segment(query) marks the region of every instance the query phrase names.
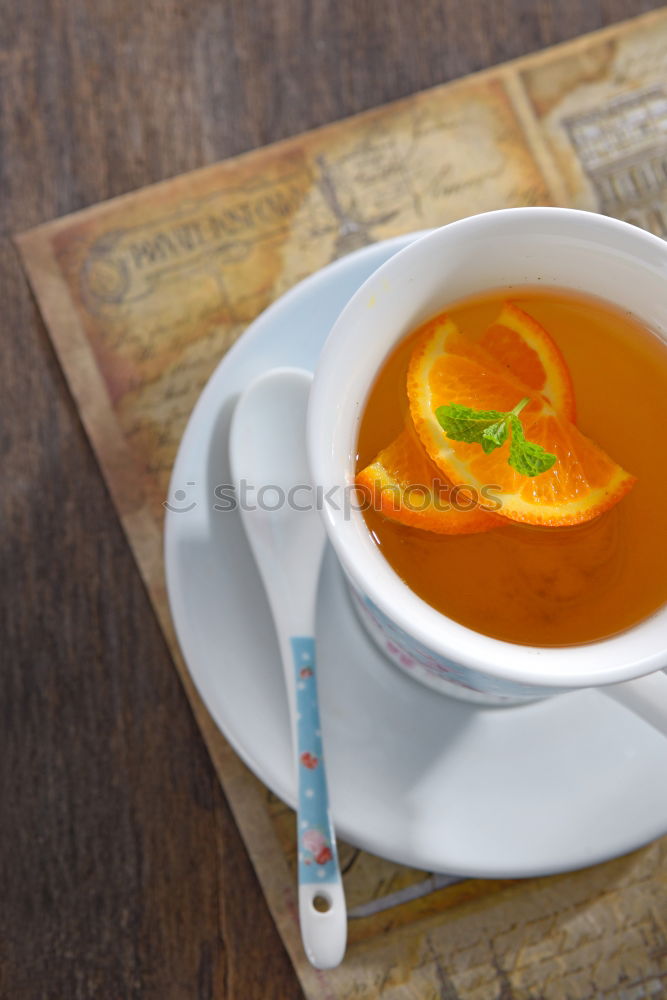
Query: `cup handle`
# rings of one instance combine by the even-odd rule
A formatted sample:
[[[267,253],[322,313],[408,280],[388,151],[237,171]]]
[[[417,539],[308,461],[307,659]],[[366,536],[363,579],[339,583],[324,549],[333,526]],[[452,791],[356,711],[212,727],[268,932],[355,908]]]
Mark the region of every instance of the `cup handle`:
[[[599,687],[601,691],[647,722],[667,737],[667,674],[660,670],[653,673],[625,682]]]

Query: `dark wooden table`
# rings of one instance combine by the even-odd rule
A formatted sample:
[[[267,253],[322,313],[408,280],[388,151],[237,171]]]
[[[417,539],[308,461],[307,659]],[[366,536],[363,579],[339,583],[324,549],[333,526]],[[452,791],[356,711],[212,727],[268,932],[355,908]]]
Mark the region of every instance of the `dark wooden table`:
[[[10,234],[73,210],[663,5],[645,0],[207,0],[3,0],[0,4],[0,255],[0,457],[0,575],[2,580],[0,666],[0,994],[3,999],[223,998],[285,1000],[302,996],[206,753],[11,243]]]

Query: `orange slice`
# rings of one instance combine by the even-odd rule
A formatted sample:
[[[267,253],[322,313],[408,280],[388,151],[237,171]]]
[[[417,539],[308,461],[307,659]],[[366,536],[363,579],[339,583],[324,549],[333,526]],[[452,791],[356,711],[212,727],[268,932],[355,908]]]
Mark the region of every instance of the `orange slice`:
[[[532,317],[514,303],[507,301],[503,305],[497,320],[486,331],[478,343],[499,362],[507,372],[520,379],[529,388],[541,393],[550,402],[554,409],[572,422],[576,422],[576,411],[574,391],[570,373],[562,353],[546,330]]]
[[[366,500],[370,500],[374,509],[391,520],[440,534],[468,534],[486,531],[503,523],[502,519],[482,509],[476,502],[495,506],[495,497],[491,501],[470,491],[455,487],[430,460],[411,429],[406,429],[387,447],[378,454],[373,462],[357,474],[356,481]]]
[[[356,481],[372,502],[374,508],[390,519],[408,525],[443,534],[473,533],[490,530],[502,523],[497,516],[478,508],[466,511],[464,498],[455,498],[456,502],[447,509],[453,485],[429,459],[414,431],[411,427],[379,453],[371,464],[358,473]],[[510,370],[524,382],[526,387],[540,392],[565,416],[574,422],[575,412],[574,393],[570,374],[562,354],[546,330],[530,316],[513,303],[505,302],[497,320],[486,331],[480,341],[483,348],[500,366],[503,372]]]
[[[615,504],[632,486],[635,480],[554,408],[541,392],[528,387],[482,347],[464,338],[450,319],[441,318],[428,327],[413,351],[408,370],[408,395],[413,423],[422,444],[433,462],[453,483],[466,484],[480,492],[483,486],[496,488],[501,504],[497,513],[513,521],[549,526],[571,525],[592,519]],[[539,443],[558,458],[552,468],[536,477],[521,476],[507,464],[509,441],[487,455],[479,445],[450,440],[439,425],[434,411],[441,405],[454,402],[477,409],[509,411],[526,395],[532,400],[521,413],[526,439]]]

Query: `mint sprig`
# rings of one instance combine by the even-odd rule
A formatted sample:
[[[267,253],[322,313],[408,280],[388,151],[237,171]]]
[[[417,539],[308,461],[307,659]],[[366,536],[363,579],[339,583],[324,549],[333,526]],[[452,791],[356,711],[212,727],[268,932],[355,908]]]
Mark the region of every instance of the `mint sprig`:
[[[487,454],[504,444],[511,434],[508,464],[523,476],[534,477],[550,469],[556,461],[556,456],[548,452],[540,445],[526,439],[519,414],[531,399],[526,396],[510,411],[478,410],[455,403],[438,407],[435,412],[437,420],[450,439],[463,442],[479,444]]]

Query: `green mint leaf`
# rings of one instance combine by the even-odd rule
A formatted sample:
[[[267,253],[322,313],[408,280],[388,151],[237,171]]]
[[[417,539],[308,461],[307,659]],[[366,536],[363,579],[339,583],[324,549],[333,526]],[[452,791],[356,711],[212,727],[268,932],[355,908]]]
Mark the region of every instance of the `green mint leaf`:
[[[526,440],[522,426],[518,417],[513,412],[510,418],[512,430],[512,436],[508,459],[508,464],[521,474],[530,477],[534,477],[550,469],[556,461],[556,456],[548,452],[539,444]]]
[[[508,422],[507,417],[489,426],[483,431],[480,443],[485,453],[490,453],[498,447],[502,446],[506,440],[508,435]]]
[[[530,401],[530,397],[525,397],[509,412],[513,415],[518,417],[521,412]]]
[[[504,421],[506,415],[499,411],[481,411],[455,403],[438,407],[435,413],[437,420],[449,438],[462,442],[482,444],[483,435],[485,431],[499,421]]]
[[[519,414],[530,401],[530,397],[524,397],[511,411],[479,410],[456,403],[438,407],[435,412],[438,422],[450,439],[463,442],[480,444],[487,454],[506,443],[511,430],[511,439],[507,463],[522,475],[534,477],[550,469],[556,461],[556,456],[547,452],[540,444],[526,440]]]

